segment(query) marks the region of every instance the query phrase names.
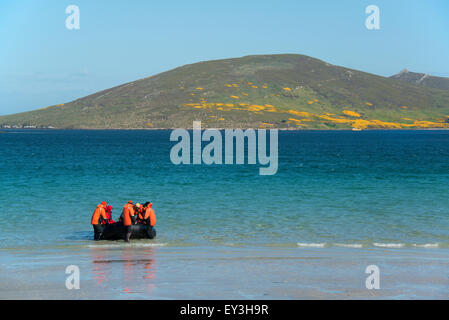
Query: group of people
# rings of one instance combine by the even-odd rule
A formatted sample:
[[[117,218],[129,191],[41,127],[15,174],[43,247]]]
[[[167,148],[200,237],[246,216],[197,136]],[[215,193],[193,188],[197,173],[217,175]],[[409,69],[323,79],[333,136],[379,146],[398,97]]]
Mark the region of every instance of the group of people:
[[[124,227],[124,240],[128,243],[132,233],[131,225],[140,223],[146,225],[150,228],[153,228],[156,224],[156,216],[152,206],[154,205],[150,202],[147,202],[143,205],[139,203],[134,204],[131,200],[123,206],[123,210],[118,223],[122,223]],[[116,223],[112,218],[112,211],[113,207],[109,205],[104,201],[97,206],[92,216],[91,223],[94,230],[94,240],[100,240],[103,230],[103,226]]]

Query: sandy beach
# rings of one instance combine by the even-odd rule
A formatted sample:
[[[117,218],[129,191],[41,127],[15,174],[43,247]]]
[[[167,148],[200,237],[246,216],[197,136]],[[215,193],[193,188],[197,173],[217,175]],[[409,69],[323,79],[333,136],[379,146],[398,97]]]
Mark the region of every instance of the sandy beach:
[[[75,247],[71,250],[54,248],[37,250],[1,250],[0,281],[1,285],[0,299],[446,299],[449,286],[449,249],[402,248],[398,249],[368,248],[278,248],[256,247],[185,247],[155,246],[143,243],[127,245],[123,243],[89,245],[85,247]],[[368,290],[364,284],[368,276],[365,272],[366,266],[376,264],[380,270],[380,290]],[[65,284],[68,275],[64,272],[68,265],[77,265],[80,270],[80,289],[67,290]]]

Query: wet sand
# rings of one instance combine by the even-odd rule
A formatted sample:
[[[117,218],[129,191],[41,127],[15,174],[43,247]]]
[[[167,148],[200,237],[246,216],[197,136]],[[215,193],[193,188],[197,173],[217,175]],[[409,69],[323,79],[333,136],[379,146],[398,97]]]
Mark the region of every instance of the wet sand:
[[[38,249],[0,249],[0,299],[447,299],[449,295],[449,249],[403,248],[399,249],[369,248],[288,248],[254,247],[185,247],[153,246],[149,244],[98,244],[88,246]],[[68,265],[77,265],[80,269],[80,290],[68,290],[65,285],[67,275],[64,271]],[[365,272],[366,266],[376,264],[380,270],[380,290],[368,290],[364,284],[368,276]]]

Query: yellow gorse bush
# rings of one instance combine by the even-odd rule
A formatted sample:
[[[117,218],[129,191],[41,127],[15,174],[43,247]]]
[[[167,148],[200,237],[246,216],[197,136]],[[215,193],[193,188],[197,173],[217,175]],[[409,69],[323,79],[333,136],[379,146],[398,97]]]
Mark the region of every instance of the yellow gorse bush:
[[[360,117],[362,116],[358,113],[353,111],[347,110],[343,110],[343,114],[354,117]]]

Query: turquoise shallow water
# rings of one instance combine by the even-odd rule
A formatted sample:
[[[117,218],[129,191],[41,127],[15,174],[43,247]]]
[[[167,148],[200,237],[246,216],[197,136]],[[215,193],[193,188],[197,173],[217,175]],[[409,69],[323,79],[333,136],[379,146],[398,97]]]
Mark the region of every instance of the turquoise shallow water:
[[[275,176],[259,176],[258,165],[176,166],[170,162],[170,131],[64,131],[16,130],[0,134],[0,216],[3,222],[0,235],[0,248],[92,246],[91,214],[97,204],[104,199],[114,206],[113,217],[117,217],[126,200],[152,201],[158,218],[158,238],[153,243],[171,246],[275,246],[286,247],[307,246],[404,247],[423,246],[431,248],[449,247],[449,131],[309,131],[279,132],[279,170]]]

